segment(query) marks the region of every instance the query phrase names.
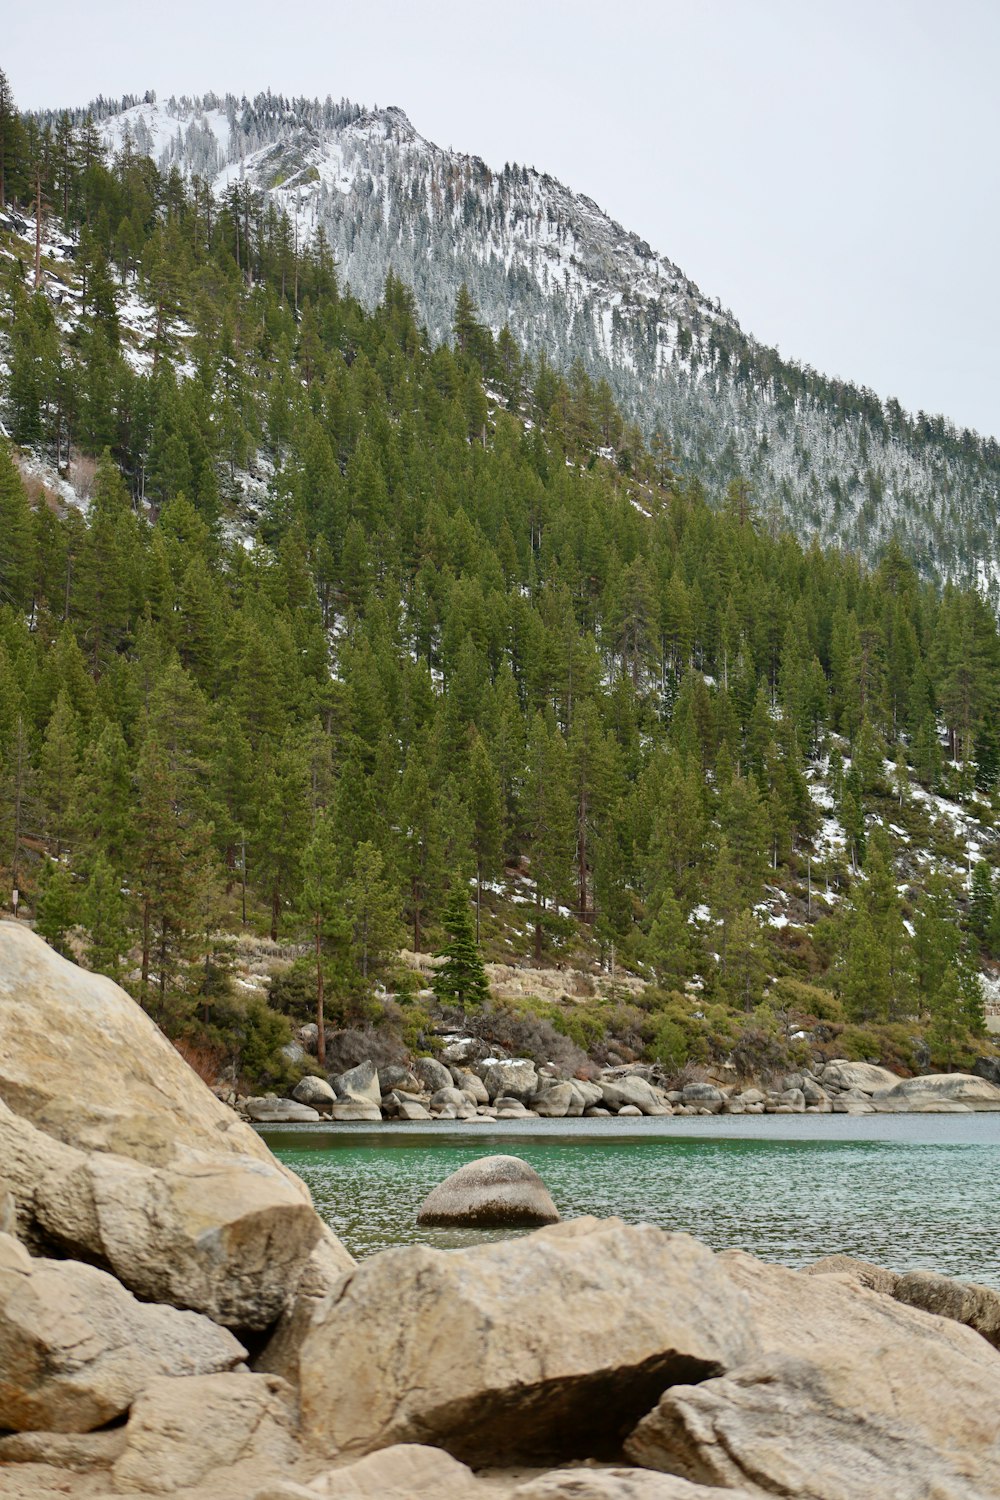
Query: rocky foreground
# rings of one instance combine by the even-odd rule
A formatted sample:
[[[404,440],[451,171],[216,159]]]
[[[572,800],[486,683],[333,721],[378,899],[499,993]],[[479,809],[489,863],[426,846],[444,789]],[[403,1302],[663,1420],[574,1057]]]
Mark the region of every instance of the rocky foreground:
[[[716,1254],[687,1235],[589,1218],[553,1224],[525,1237],[451,1253],[415,1246],[386,1251],[357,1266],[313,1210],[305,1187],[271,1157],[255,1133],[204,1087],[136,1005],[110,982],[74,968],[24,929],[0,922],[0,1432],[0,1494],[17,1498],[175,1495],[181,1500],[316,1500],[320,1497],[516,1497],[523,1500],[733,1500],[766,1496],[843,1500],[996,1500],[1000,1493],[1000,1295],[940,1278],[903,1277],[839,1258],[801,1274],[736,1252]]]

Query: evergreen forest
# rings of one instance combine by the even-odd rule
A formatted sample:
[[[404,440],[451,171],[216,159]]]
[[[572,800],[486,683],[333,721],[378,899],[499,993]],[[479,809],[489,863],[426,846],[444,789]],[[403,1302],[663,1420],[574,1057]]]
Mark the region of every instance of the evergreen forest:
[[[0,75],[0,843],[1,882],[52,945],[124,984],[175,1041],[258,1085],[288,1082],[290,1025],[316,1018],[426,1047],[439,1009],[528,1047],[564,1041],[593,1056],[658,1061],[669,1071],[726,1059],[749,1076],[816,1048],[908,1069],[965,1065],[989,1050],[983,1019],[1000,953],[997,812],[1000,640],[993,610],[977,593],[927,581],[898,541],[869,557],[796,539],[765,494],[737,476],[718,506],[661,435],[647,441],[579,360],[562,370],[485,323],[465,286],[455,301],[450,339],[430,341],[407,286],[391,273],[371,310],[344,284],[322,231],[305,245],[273,202],[237,184],[222,200],[130,148],[109,160],[90,120],[22,118]],[[491,998],[482,963],[594,973],[601,981],[585,1004]],[[283,955],[269,990],[246,982],[246,953]],[[446,954],[432,1001],[411,955]]]

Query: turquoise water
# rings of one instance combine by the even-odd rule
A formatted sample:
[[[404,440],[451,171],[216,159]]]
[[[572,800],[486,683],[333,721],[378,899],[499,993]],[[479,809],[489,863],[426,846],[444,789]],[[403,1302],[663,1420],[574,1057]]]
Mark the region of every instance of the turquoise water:
[[[836,1251],[863,1257],[895,1269],[926,1267],[1000,1287],[1000,1114],[958,1116],[672,1118],[619,1121],[531,1121],[511,1129],[451,1122],[373,1127],[363,1125],[275,1126],[261,1131],[273,1151],[308,1183],[319,1211],[356,1257],[394,1245],[421,1242],[447,1247],[479,1242],[490,1233],[420,1228],[414,1220],[429,1190],[460,1165],[479,1156],[500,1152],[521,1156],[541,1174],[563,1216],[618,1214],[624,1219],[692,1233],[717,1249],[741,1247],[769,1260],[797,1267]]]

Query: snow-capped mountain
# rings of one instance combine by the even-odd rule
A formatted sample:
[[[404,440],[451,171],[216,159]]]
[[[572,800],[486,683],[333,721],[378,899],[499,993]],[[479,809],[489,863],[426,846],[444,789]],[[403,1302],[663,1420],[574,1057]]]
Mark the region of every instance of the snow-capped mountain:
[[[323,227],[346,283],[368,303],[377,300],[390,268],[413,287],[420,314],[435,338],[449,332],[457,288],[466,281],[485,321],[497,331],[506,322],[524,347],[566,368],[578,357],[593,376],[607,376],[620,401],[649,430],[660,427],[684,465],[718,491],[737,470],[750,478],[761,507],[780,506],[798,533],[871,553],[895,532],[929,576],[974,582],[1000,606],[1000,447],[938,417],[909,417],[894,401],[790,363],[743,332],[733,315],[705,295],[677,266],[606,216],[594,202],[535,170],[511,164],[494,171],[477,158],[442,149],[422,138],[399,108],[367,112],[352,104],[286,99],[268,94],[255,98],[215,97],[90,107],[109,149],[130,147],[210,183],[220,197],[246,184],[270,196],[290,216],[301,239]]]

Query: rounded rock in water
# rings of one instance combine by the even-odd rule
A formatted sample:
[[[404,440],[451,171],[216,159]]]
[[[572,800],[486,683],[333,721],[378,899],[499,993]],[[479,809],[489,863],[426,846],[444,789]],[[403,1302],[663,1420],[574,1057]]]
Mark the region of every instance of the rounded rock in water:
[[[541,1178],[529,1165],[519,1158],[505,1155],[495,1155],[468,1163],[440,1183],[426,1198],[418,1213],[419,1224],[480,1227],[532,1227],[559,1222],[559,1213]]]

